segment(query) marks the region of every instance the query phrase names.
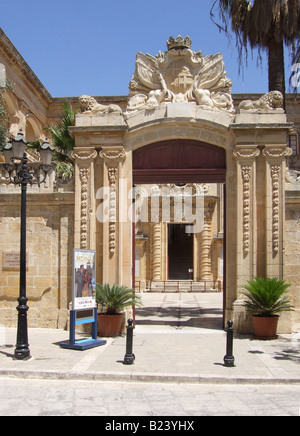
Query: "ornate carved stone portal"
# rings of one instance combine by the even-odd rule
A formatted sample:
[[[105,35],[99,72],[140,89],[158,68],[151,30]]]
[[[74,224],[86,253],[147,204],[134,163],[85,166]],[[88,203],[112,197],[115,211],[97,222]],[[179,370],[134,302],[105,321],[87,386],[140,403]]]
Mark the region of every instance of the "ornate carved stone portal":
[[[227,78],[222,54],[204,56],[201,51],[192,51],[192,39],[179,37],[168,39],[167,50],[156,55],[137,53],[135,71],[129,85],[130,93],[127,105],[122,111],[119,106],[98,104],[95,99],[84,95],[80,99],[82,112],[76,117],[76,126],[70,129],[75,138],[76,146],[73,155],[76,161],[76,214],[75,239],[82,247],[96,248],[98,255],[98,281],[133,286],[133,266],[135,262],[139,274],[147,270],[145,281],[168,280],[168,234],[171,223],[189,228],[188,234],[195,226],[197,194],[187,207],[189,199],[180,193],[191,186],[196,187],[195,192],[203,192],[202,225],[193,237],[193,264],[190,270],[196,280],[217,280],[219,273],[215,264],[222,264],[221,251],[225,237],[224,323],[229,319],[234,319],[236,331],[251,331],[242,302],[241,291],[246,281],[258,276],[284,277],[284,186],[285,160],[291,151],[286,147],[286,136],[290,126],[281,107],[282,97],[278,92],[267,94],[259,100],[241,102],[236,112],[231,95],[232,82]],[[133,207],[134,185],[153,186],[142,208],[141,198]],[[140,219],[134,226],[132,222],[137,210]],[[189,219],[180,212],[190,210]],[[137,251],[133,260],[133,240]],[[220,183],[211,188],[212,181]],[[170,213],[163,208],[170,205]]]

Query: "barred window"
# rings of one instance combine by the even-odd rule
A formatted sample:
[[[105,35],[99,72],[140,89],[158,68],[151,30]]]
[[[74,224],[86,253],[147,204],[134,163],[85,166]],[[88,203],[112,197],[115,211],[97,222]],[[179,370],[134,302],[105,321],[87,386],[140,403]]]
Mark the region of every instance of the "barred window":
[[[287,140],[287,144],[292,150],[292,156],[295,156],[299,154],[298,143],[298,135],[297,133],[293,133],[289,135],[288,134]]]

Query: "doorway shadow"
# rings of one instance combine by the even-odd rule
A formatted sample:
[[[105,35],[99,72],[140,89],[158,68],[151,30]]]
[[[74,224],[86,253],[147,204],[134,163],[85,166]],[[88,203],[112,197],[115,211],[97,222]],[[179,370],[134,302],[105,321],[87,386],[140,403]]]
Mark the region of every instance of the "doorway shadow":
[[[136,319],[135,324],[138,326],[168,326],[177,329],[182,329],[188,327],[198,329],[206,329],[223,330],[223,312],[222,308],[216,308],[210,307],[206,308],[192,307],[163,307],[147,306],[140,309],[136,309]]]

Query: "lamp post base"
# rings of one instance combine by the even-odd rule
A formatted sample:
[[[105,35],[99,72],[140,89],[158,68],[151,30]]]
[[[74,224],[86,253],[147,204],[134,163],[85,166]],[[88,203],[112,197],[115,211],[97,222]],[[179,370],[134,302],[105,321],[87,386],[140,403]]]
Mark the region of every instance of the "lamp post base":
[[[17,360],[29,360],[31,358],[30,351],[29,349],[23,349],[25,350],[20,349],[16,349],[14,355],[14,359]]]
[[[17,306],[18,316],[17,335],[16,346],[14,355],[15,359],[20,360],[27,360],[31,357],[30,352],[28,340],[27,313],[29,308],[28,309],[27,303],[28,299],[23,296],[18,298],[19,305]],[[26,288],[25,281],[21,279],[21,289],[20,294],[26,294]]]

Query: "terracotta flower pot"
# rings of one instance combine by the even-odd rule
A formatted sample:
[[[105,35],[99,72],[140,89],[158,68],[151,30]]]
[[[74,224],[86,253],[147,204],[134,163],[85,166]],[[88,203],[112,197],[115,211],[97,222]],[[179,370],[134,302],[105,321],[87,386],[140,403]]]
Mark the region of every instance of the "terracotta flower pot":
[[[102,314],[98,314],[97,320],[98,322],[98,335],[101,337],[114,337],[119,335],[121,330],[121,325],[122,321],[123,313],[119,313],[119,314],[112,315]]]
[[[254,329],[254,338],[257,339],[269,340],[272,339],[277,339],[277,327],[278,323],[279,315],[275,315],[267,317],[258,316],[254,315],[253,317]]]

